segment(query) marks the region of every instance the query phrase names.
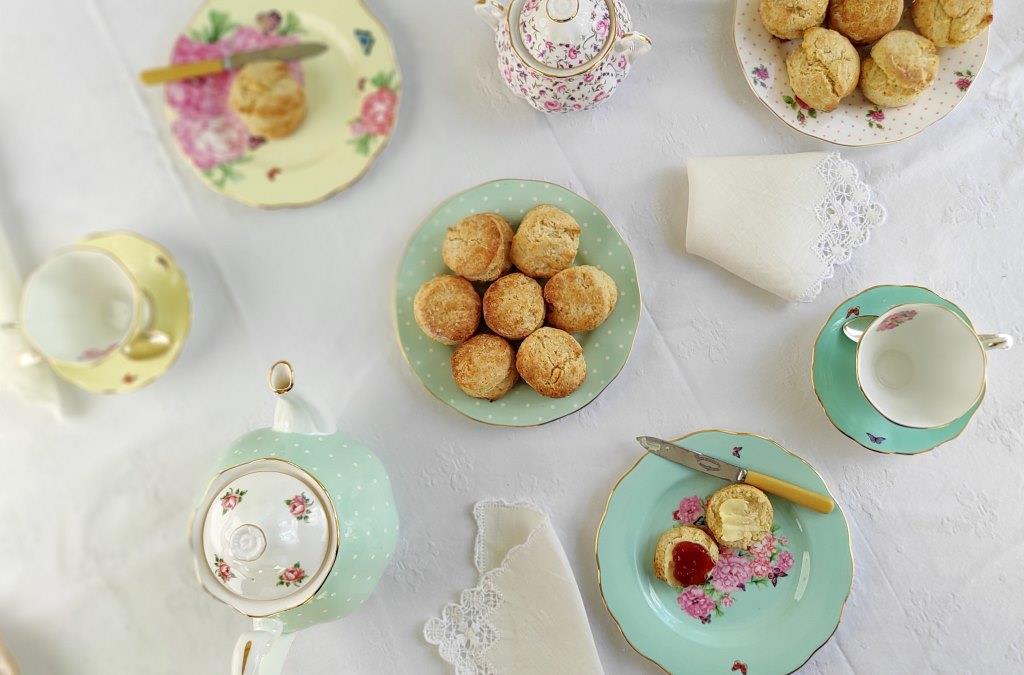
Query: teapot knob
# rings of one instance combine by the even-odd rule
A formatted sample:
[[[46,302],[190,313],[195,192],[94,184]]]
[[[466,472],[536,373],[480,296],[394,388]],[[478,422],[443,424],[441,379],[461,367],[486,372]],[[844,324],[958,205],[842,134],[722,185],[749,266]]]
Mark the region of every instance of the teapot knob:
[[[271,389],[275,394],[280,395],[287,393],[294,387],[294,371],[290,363],[285,360],[280,360],[273,364],[268,373],[268,382]]]
[[[474,10],[492,29],[497,30],[505,13],[505,7],[496,0],[477,0]]]

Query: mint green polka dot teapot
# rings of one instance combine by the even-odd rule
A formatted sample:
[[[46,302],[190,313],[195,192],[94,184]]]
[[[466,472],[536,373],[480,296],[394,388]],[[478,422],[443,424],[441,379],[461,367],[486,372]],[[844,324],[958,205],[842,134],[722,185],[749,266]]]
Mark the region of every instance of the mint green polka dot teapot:
[[[279,397],[273,426],[246,433],[230,446],[218,465],[217,473],[195,511],[191,532],[195,569],[202,586],[217,599],[253,618],[253,630],[240,636],[232,660],[231,675],[275,675],[280,672],[295,631],[322,622],[338,619],[357,609],[372,594],[396,547],[398,519],[388,474],[376,455],[336,429],[335,425],[291,389],[294,380],[291,365],[281,360],[270,371],[270,386]]]

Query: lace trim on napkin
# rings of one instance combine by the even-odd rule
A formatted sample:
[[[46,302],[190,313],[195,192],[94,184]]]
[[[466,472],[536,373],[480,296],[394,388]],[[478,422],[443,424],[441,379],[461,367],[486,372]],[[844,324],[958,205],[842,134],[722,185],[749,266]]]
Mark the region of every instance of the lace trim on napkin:
[[[871,188],[860,179],[856,166],[840,157],[839,153],[834,152],[827,155],[816,167],[825,182],[825,195],[815,209],[815,214],[823,228],[815,247],[817,254],[824,264],[822,275],[805,293],[799,300],[806,303],[812,300],[821,292],[823,283],[833,277],[835,266],[847,263],[852,256],[853,250],[867,242],[872,228],[882,224],[888,214],[883,206],[872,200]]]
[[[454,666],[456,675],[498,675],[498,671],[486,660],[486,651],[501,638],[498,631],[489,621],[489,617],[505,600],[494,585],[495,578],[508,569],[511,561],[516,552],[528,545],[540,527],[535,528],[523,542],[511,548],[505,556],[500,566],[485,572],[488,563],[485,547],[485,528],[484,511],[489,508],[528,508],[544,516],[543,511],[530,502],[518,502],[510,503],[503,500],[491,500],[477,503],[474,507],[473,514],[478,527],[474,548],[474,564],[481,575],[477,586],[462,591],[458,603],[449,603],[443,608],[441,617],[432,618],[424,626],[423,634],[426,641],[437,646],[441,658]]]

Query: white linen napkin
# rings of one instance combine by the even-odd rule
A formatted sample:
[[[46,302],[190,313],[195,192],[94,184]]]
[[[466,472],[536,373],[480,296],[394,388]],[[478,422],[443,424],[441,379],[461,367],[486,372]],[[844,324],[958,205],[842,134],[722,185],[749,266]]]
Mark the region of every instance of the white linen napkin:
[[[867,242],[871,228],[885,222],[886,209],[873,201],[870,188],[860,180],[856,167],[836,153],[806,153],[770,156],[695,158],[688,160],[689,204],[686,229],[686,251],[707,259],[754,284],[789,301],[812,301],[820,292],[823,282],[832,277],[834,266],[848,262],[855,248]]]
[[[568,560],[546,514],[534,505],[523,502],[484,501],[475,505],[473,513],[478,527],[474,559],[480,577],[477,585],[462,592],[459,602],[446,604],[440,617],[430,619],[425,625],[423,634],[428,643],[437,645],[441,658],[452,665],[456,675],[546,674],[550,673],[590,675],[603,673],[582,600]]]
[[[30,347],[16,328],[4,325],[18,321],[21,286],[21,282],[5,231],[0,226],[0,393],[13,392],[32,402],[45,405],[59,415],[61,411],[59,393],[55,375],[45,361],[32,365],[22,365],[22,356],[29,351]]]

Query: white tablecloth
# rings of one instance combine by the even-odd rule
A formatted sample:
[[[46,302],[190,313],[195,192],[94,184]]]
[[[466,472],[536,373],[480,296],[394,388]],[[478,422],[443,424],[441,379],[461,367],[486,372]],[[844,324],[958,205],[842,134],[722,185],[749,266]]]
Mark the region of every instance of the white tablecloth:
[[[658,672],[626,644],[603,606],[596,580],[594,536],[610,486],[641,452],[632,439],[640,433],[669,436],[711,426],[770,435],[812,462],[835,491],[850,520],[857,578],[839,631],[803,670],[832,673],[1017,672],[1024,670],[1023,582],[1024,348],[993,355],[988,399],[962,438],[925,456],[892,459],[856,447],[828,423],[809,385],[810,346],[823,320],[841,299],[869,285],[896,281],[923,284],[960,302],[982,328],[1024,333],[1024,6],[999,1],[988,63],[957,112],[913,139],[884,147],[848,151],[889,209],[889,221],[811,305],[790,306],[682,250],[687,197],[683,163],[688,156],[793,152],[828,148],[785,127],[749,93],[732,48],[732,3],[721,0],[632,0],[635,24],[653,36],[656,48],[608,105],[590,114],[546,118],[511,96],[499,80],[490,31],[473,14],[470,0],[371,2],[393,34],[404,72],[404,95],[398,132],[376,166],[353,189],[312,208],[264,213],[227,201],[208,190],[169,146],[160,91],[139,88],[135,73],[166,58],[173,36],[196,9],[192,1],[81,0],[5,1],[0,24],[0,219],[26,269],[54,248],[96,229],[136,229],[168,246],[186,270],[194,292],[195,326],[182,358],[166,377],[132,396],[99,398],[64,389],[71,408],[65,423],[10,399],[0,400],[0,634],[28,673],[223,673],[244,618],[199,590],[192,572],[185,524],[218,452],[239,433],[270,422],[273,401],[264,381],[267,366],[280,357],[294,362],[299,388],[336,410],[341,426],[374,447],[392,472],[404,533],[394,565],[363,612],[299,634],[285,673],[432,673],[445,669],[420,634],[423,621],[473,583],[471,504],[483,497],[529,497],[548,509],[577,576],[607,672]],[[537,429],[489,428],[463,417],[428,395],[402,359],[392,330],[392,277],[410,231],[445,196],[491,178],[528,177],[557,181],[592,199],[608,213],[634,250],[646,309],[628,365],[597,402],[573,416]]]

